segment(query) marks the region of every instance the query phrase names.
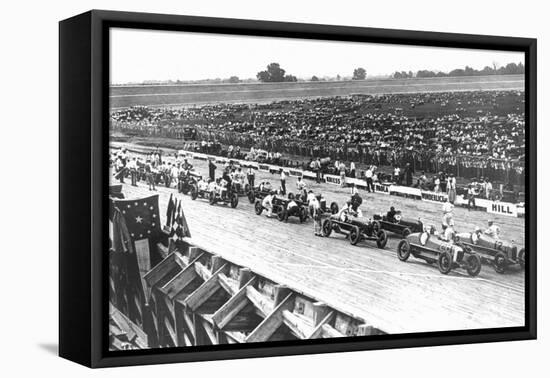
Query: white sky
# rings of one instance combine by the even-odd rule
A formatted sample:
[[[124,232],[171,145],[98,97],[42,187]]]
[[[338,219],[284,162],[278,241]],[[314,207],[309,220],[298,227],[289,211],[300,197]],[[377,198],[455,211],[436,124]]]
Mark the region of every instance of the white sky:
[[[277,62],[289,74],[306,79],[312,76],[351,76],[356,67],[366,68],[368,76],[390,74],[396,71],[417,71],[423,69],[448,72],[453,69],[468,66],[478,69],[494,64],[524,63],[524,53],[499,51],[408,46],[325,41],[263,37],[234,36],[211,34],[123,29],[111,29],[111,83],[141,82],[145,80],[192,80],[226,78],[235,75],[242,79],[255,78],[258,71],[264,70],[268,63]]]

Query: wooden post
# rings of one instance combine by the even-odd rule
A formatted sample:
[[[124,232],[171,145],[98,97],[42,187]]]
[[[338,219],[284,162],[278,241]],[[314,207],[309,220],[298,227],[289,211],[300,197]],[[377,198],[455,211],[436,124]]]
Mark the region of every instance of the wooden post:
[[[281,303],[284,298],[289,294],[290,290],[286,286],[282,285],[275,285],[274,288],[274,306],[276,306]]]
[[[239,269],[239,289],[243,287],[249,281],[251,277],[251,270],[248,268],[243,268]]]

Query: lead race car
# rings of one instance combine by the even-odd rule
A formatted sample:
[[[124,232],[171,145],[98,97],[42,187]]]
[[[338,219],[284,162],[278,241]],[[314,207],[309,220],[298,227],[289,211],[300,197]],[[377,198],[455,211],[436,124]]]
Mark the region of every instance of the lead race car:
[[[290,216],[296,217],[300,220],[300,224],[306,221],[308,217],[308,212],[304,204],[300,201],[295,201],[297,206],[289,212],[288,205],[292,199],[286,199],[275,196],[272,200],[272,213],[276,214],[278,220],[287,222]],[[260,216],[264,210],[268,210],[262,205],[262,199],[255,200],[255,213]]]
[[[360,241],[365,240],[376,241],[377,247],[383,249],[387,243],[387,235],[385,231],[380,228],[380,224],[376,221],[360,217],[356,217],[345,214],[340,215],[342,216],[332,215],[322,221],[322,233],[324,237],[329,237],[333,231],[337,233],[346,235],[352,245],[357,245]]]
[[[481,260],[479,256],[471,250],[442,239],[433,232],[423,232],[410,234],[405,238],[399,242],[397,249],[397,255],[400,261],[406,262],[411,255],[418,259],[423,260],[430,264],[436,263],[441,273],[446,274],[457,268],[464,268],[470,276],[477,276],[481,270]]]
[[[498,239],[486,234],[482,233],[480,229],[476,229],[473,233],[466,232],[457,234],[458,243],[470,248],[480,255],[482,262],[492,265],[497,273],[505,273],[509,266],[518,264],[523,269],[525,265],[525,249],[517,246],[510,242]]]
[[[406,218],[402,218],[401,211],[397,211],[393,215],[391,210],[386,215],[378,214],[373,215],[373,219],[379,222],[380,225],[383,230],[397,234],[405,238],[411,233],[422,232],[424,228],[424,226],[420,219],[416,220]]]

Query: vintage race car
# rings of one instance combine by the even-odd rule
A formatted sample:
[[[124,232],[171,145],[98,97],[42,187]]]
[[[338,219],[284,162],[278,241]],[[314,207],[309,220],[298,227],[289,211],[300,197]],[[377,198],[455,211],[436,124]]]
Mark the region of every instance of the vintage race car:
[[[477,276],[481,269],[481,259],[477,254],[454,243],[439,239],[437,235],[426,232],[412,233],[399,242],[397,249],[397,255],[400,261],[407,261],[411,255],[418,259],[421,259],[430,264],[437,263],[441,273],[448,274],[452,269],[459,268],[465,269],[470,276]]]
[[[198,198],[209,199],[210,195],[210,191],[206,188],[207,189],[200,189],[197,184],[196,182],[191,185],[190,184],[189,193],[190,195],[192,200],[196,200]]]
[[[200,176],[197,172],[191,171],[190,170],[187,174],[181,173],[178,177],[178,191],[179,193],[188,194],[190,191],[192,186],[196,184]]]
[[[390,219],[387,215],[377,214],[373,215],[373,219],[379,222],[383,230],[397,234],[398,234],[405,238],[411,233],[422,232],[424,228],[423,223],[419,220],[415,220],[401,217],[401,212],[398,211],[394,217]]]
[[[242,184],[236,183],[238,182],[233,181],[232,184],[232,191],[238,195],[239,197],[246,196],[248,197],[250,190],[250,186],[248,183]]]
[[[463,245],[479,254],[483,263],[492,264],[497,273],[504,273],[510,265],[519,264],[523,270],[525,263],[525,248],[519,248],[512,243],[494,238],[480,232],[468,232],[457,234],[458,242]]]
[[[288,218],[291,216],[297,217],[301,223],[307,220],[308,216],[308,213],[306,208],[301,202],[297,201],[298,206],[291,210],[286,209],[290,200],[285,199],[277,197],[275,197],[272,202],[273,208],[271,213],[276,214],[278,221],[288,221]],[[255,200],[255,213],[260,216],[264,210],[268,210],[262,205],[262,199]]]
[[[260,185],[250,188],[249,189],[247,195],[248,199],[251,204],[254,203],[257,199],[261,200],[271,192],[274,190],[269,182],[269,185],[265,185],[268,181],[263,181],[265,182],[260,183]]]
[[[352,245],[356,245],[363,240],[375,240],[378,247],[379,248],[383,249],[387,242],[387,235],[385,231],[380,228],[380,224],[376,221],[349,216],[345,216],[343,220],[333,215],[323,220],[322,225],[322,233],[324,237],[329,237],[333,231],[337,233],[346,235]]]
[[[213,205],[219,203],[227,205],[228,204],[232,207],[230,208],[235,208],[238,204],[238,196],[237,194],[233,192],[229,192],[227,193],[223,196],[220,195],[218,191],[210,191],[209,193],[209,197],[208,197],[210,205]]]

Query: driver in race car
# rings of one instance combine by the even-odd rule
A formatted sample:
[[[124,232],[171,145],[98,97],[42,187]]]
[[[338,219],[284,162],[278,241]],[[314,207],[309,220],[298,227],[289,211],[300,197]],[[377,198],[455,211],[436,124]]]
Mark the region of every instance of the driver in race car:
[[[229,183],[225,178],[225,174],[224,177],[216,179],[218,180],[218,182],[219,194],[222,199],[226,198],[227,191],[228,189]]]
[[[332,216],[333,218],[338,219],[345,222],[351,219],[349,218],[351,217],[355,218],[359,217],[362,217],[362,213],[357,204],[353,204],[352,201],[347,201],[346,203],[338,213]]]
[[[396,220],[395,217],[398,213],[392,205],[386,215],[388,221],[393,222],[397,221]]]
[[[197,186],[199,191],[208,191],[209,183],[210,179],[207,183],[206,179],[205,181],[202,176],[200,176],[197,182]]]
[[[289,200],[285,214],[285,222],[288,221],[288,217],[291,216],[300,214],[299,213],[299,207],[296,201],[295,202],[295,197],[293,193],[289,193],[288,198],[290,199]]]
[[[259,190],[260,192],[267,191],[272,191],[271,183],[268,181],[262,181],[259,186]]]

